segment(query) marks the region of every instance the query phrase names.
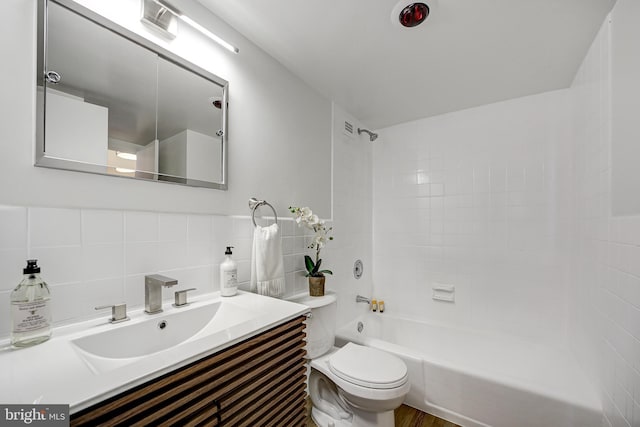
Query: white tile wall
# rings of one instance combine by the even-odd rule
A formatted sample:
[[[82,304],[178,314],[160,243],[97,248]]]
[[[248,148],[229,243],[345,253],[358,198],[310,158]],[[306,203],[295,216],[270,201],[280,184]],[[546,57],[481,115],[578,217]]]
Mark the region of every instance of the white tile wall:
[[[561,232],[563,207],[558,193],[559,183],[569,178],[559,161],[566,149],[569,118],[566,91],[558,91],[481,107],[399,125],[382,130],[373,150],[374,178],[374,287],[376,295],[386,300],[387,311],[424,320],[513,332],[557,342],[562,340],[566,309],[566,289],[564,251],[566,234]],[[432,300],[432,285],[450,284],[456,287],[456,303],[446,303]]]
[[[146,274],[161,273],[178,279],[180,288],[196,287],[199,294],[219,290],[219,265],[223,260],[226,245],[235,246],[234,259],[238,262],[240,289],[249,289],[250,263],[253,227],[248,217],[88,209],[55,209],[49,208],[0,206],[0,306],[8,308],[10,291],[22,280],[22,270],[28,258],[37,258],[42,270],[42,275],[51,288],[55,324],[67,323],[104,315],[95,311],[93,307],[125,301],[130,309],[144,305],[144,278]],[[286,296],[306,290],[306,280],[303,275],[303,255],[308,251],[306,247],[307,231],[297,228],[286,213],[281,213],[281,221],[286,279]],[[0,339],[9,333],[8,310],[0,310]],[[166,301],[173,299],[173,292],[164,292]]]
[[[574,229],[572,243],[570,299],[571,303],[570,340],[579,358],[601,385],[606,426],[635,427],[640,425],[640,216],[615,217],[611,215],[611,122],[616,118],[611,116],[611,80],[612,46],[611,27],[617,25],[607,20],[593,44],[576,77],[571,90],[573,110],[573,202],[575,209],[573,217]],[[613,14],[621,7],[632,2],[618,2]],[[628,195],[637,199],[637,193]]]

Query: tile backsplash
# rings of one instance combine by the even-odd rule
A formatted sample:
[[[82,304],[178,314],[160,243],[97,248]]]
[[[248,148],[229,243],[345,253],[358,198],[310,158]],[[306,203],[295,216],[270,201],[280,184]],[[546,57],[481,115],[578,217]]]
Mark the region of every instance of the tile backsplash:
[[[0,339],[9,333],[9,295],[21,279],[26,259],[37,258],[42,270],[42,276],[51,288],[54,324],[69,323],[106,314],[94,310],[95,306],[123,302],[131,309],[142,307],[144,303],[144,275],[158,273],[178,279],[179,285],[175,290],[192,287],[197,288],[196,294],[219,291],[219,264],[223,261],[225,246],[234,246],[234,258],[238,264],[239,289],[249,289],[253,226],[249,217],[114,210],[53,208],[0,206],[0,306],[8,309],[0,309]],[[302,273],[304,267],[303,256],[307,249],[308,235],[289,218],[280,219],[286,279],[286,296],[306,290],[306,280]],[[173,299],[172,291],[162,294],[166,302]],[[263,225],[272,222],[267,218],[256,220]]]

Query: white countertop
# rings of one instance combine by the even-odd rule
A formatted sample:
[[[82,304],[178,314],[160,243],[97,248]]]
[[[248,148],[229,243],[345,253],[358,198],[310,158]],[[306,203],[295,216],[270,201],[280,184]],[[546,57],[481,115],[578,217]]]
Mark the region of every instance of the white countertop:
[[[125,359],[107,359],[93,357],[101,363],[99,369],[71,342],[77,338],[147,320],[152,316],[160,320],[165,315],[190,308],[175,308],[164,302],[164,313],[147,315],[140,309],[129,313],[131,321],[113,325],[105,318],[87,321],[54,329],[52,339],[33,347],[18,349],[11,348],[8,339],[0,342],[0,402],[22,404],[69,404],[71,413],[79,411],[92,405],[208,355],[212,354],[309,311],[307,306],[242,291],[232,297],[221,297],[218,292],[193,298],[190,307],[197,307],[219,300],[228,312],[242,312],[243,320],[217,323],[215,319],[201,332],[177,346],[145,356]]]

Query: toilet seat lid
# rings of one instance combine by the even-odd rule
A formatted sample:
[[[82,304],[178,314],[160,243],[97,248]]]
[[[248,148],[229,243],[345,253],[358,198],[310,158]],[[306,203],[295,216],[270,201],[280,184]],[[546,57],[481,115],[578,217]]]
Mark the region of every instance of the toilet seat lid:
[[[354,384],[369,388],[380,389],[388,389],[402,386],[408,380],[407,368],[405,364],[400,358],[380,350],[355,344],[350,342],[329,357],[329,367],[332,373],[344,380]]]

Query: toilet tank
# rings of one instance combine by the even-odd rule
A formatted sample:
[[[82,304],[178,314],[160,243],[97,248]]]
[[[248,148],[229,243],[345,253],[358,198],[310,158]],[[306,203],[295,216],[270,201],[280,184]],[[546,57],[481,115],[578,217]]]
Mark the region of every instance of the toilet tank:
[[[291,301],[308,306],[311,310],[311,317],[306,320],[307,328],[306,326],[307,344],[306,346],[307,354],[306,358],[313,359],[326,353],[334,346],[336,326],[337,301],[336,294],[327,292],[323,297],[314,297],[307,295],[300,296],[292,299]]]

